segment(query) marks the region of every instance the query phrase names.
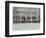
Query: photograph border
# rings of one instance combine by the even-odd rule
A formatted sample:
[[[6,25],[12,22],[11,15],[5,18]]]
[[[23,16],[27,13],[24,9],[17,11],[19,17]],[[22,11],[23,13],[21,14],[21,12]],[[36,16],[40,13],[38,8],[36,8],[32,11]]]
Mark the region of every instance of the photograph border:
[[[41,3],[33,2],[28,2],[16,1],[5,1],[5,36],[8,37],[14,37],[18,36],[16,37],[21,36],[27,36],[38,35],[45,35],[45,3]],[[9,35],[9,4],[11,3],[15,3],[26,4],[30,4],[39,5],[43,5],[43,33],[31,34],[27,34],[15,35]]]

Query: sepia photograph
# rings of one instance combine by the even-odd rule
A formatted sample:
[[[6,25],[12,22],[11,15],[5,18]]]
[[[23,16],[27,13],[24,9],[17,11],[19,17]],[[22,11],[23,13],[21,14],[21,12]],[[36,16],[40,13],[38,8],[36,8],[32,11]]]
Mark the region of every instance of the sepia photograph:
[[[39,30],[40,28],[40,8],[34,8],[22,7],[13,7],[13,31],[26,30]],[[17,24],[21,24],[22,25],[17,25]]]

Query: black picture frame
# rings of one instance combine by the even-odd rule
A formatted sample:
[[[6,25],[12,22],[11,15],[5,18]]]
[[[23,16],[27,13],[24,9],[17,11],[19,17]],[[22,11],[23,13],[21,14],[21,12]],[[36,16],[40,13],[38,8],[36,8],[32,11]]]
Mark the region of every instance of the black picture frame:
[[[5,1],[5,36],[8,37],[14,37],[18,36],[16,37],[21,36],[27,36],[38,35],[44,35],[45,33],[45,3],[41,3],[33,2],[25,2],[13,1]],[[28,34],[16,35],[9,35],[9,4],[12,3],[16,3],[27,4],[32,4],[36,5],[34,4],[39,5],[43,5],[43,26],[44,24],[43,29],[43,33],[32,34]]]

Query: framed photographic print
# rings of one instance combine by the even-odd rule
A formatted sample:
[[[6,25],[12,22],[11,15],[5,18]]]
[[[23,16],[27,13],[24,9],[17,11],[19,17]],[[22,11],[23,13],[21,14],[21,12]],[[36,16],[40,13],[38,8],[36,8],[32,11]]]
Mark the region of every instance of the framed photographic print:
[[[32,35],[30,36],[35,35],[44,35],[45,33],[45,3],[41,3],[31,2],[26,2],[12,1],[6,1],[5,4],[5,36],[8,37],[22,36],[27,36]]]

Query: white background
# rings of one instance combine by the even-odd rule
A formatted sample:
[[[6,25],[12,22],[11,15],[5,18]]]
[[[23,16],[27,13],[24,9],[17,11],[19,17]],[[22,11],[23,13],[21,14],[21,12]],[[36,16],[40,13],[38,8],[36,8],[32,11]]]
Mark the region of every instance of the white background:
[[[6,0],[0,0],[0,38],[7,38],[5,37],[5,2]],[[12,38],[46,38],[46,32],[45,35],[36,35],[36,36],[23,36],[23,37],[12,37]],[[15,0],[15,1],[27,1],[27,2],[43,2],[46,3],[46,0]],[[11,38],[10,36],[9,38]],[[45,8],[46,9],[46,7]],[[45,18],[46,19],[46,17]],[[46,6],[46,5],[45,5]],[[46,13],[45,13],[46,14]],[[46,16],[46,15],[45,16]],[[46,20],[45,20],[46,21]],[[46,23],[46,22],[45,23]],[[45,26],[46,27],[46,26]]]

